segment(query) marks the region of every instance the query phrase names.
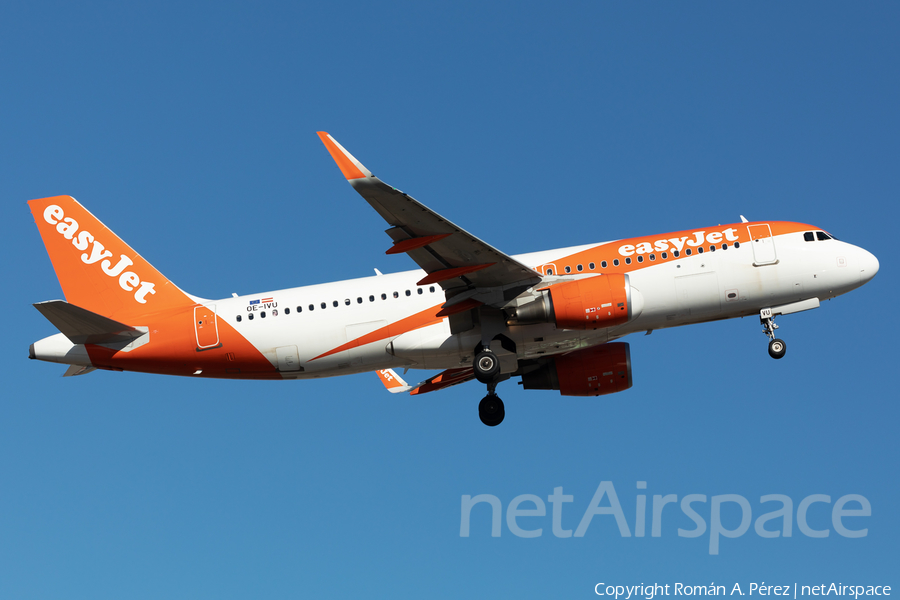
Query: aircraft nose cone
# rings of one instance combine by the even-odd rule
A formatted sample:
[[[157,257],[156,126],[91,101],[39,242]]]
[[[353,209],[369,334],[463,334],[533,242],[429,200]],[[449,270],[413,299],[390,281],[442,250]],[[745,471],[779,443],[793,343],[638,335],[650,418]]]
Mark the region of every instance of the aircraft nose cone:
[[[860,267],[860,284],[863,284],[871,280],[877,273],[879,269],[879,261],[874,255],[867,251],[863,250],[859,261]]]

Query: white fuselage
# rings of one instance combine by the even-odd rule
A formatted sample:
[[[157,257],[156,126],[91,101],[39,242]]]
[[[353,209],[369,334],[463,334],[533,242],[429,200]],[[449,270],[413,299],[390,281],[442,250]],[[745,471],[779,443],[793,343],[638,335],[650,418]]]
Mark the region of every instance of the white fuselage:
[[[296,346],[300,370],[281,369],[284,378],[324,377],[396,367],[443,369],[468,366],[481,337],[478,325],[464,333],[451,334],[448,319],[393,335],[377,336],[376,340],[322,356],[366,335],[443,304],[445,299],[440,286],[416,286],[425,273],[417,270],[204,302],[277,365],[277,349]],[[756,266],[752,244],[663,261],[628,272],[631,286],[642,293],[644,306],[639,316],[620,326],[594,330],[559,330],[551,323],[510,327],[509,337],[516,343],[517,359],[535,358],[602,343],[636,332],[757,314],[763,308],[791,304],[810,299],[826,300],[855,289],[870,279],[877,270],[877,259],[864,249],[836,240],[806,242],[799,233],[773,237],[777,253],[777,262]],[[514,258],[535,268],[552,263],[563,269],[562,259],[606,243],[519,255]],[[559,281],[599,275],[604,269],[578,273],[557,276]],[[271,302],[250,303],[263,298]]]

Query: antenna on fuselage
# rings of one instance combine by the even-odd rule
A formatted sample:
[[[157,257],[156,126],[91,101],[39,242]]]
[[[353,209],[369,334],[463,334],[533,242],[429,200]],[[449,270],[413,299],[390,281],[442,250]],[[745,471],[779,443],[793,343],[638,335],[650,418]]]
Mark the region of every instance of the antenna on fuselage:
[[[743,223],[748,223],[748,220],[742,215],[740,215],[741,221]]]

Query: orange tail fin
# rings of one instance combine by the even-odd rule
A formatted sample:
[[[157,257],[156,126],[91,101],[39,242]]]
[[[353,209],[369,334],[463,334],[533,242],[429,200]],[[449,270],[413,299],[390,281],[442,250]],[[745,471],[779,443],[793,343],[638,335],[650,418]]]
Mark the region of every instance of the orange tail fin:
[[[164,276],[70,196],[57,196],[28,202],[66,299],[71,304],[124,323],[135,323],[144,315],[195,304],[193,300]]]

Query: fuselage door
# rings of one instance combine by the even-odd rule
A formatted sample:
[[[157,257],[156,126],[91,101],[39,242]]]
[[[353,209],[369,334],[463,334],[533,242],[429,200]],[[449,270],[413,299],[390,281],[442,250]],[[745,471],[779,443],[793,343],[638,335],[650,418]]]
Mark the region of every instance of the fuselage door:
[[[675,286],[678,305],[678,312],[679,316],[708,317],[717,314],[721,311],[721,301],[717,274],[713,272],[706,272],[697,274],[675,277]]]
[[[292,371],[296,371],[300,370],[298,353],[298,349],[296,345],[289,345],[276,348],[277,363],[277,367],[280,372]]]
[[[217,321],[215,309],[215,305],[206,306],[200,305],[194,306],[194,318],[195,334],[198,350],[204,350],[219,346],[219,337],[217,327]]]
[[[765,265],[777,263],[776,249],[769,224],[757,224],[755,225],[748,225],[747,229],[751,238],[751,242],[754,258],[754,265]]]

